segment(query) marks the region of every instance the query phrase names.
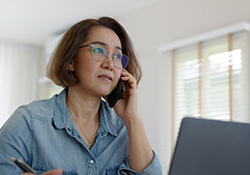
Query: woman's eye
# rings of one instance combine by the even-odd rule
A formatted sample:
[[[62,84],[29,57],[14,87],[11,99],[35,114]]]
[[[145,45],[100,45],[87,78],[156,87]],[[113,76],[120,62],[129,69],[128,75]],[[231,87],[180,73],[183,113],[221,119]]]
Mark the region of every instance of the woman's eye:
[[[119,61],[122,57],[121,54],[117,53],[113,55],[114,59],[119,59]]]
[[[95,48],[94,50],[93,48],[93,53],[97,55],[102,54],[104,54],[104,52],[102,48]]]

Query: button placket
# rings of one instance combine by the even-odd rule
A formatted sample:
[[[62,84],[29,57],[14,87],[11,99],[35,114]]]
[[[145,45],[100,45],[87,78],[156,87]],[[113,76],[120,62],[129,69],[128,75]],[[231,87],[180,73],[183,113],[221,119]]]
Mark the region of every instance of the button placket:
[[[94,159],[91,159],[91,157],[89,157],[90,159],[88,161],[88,173],[92,175],[93,173],[93,175],[96,174],[97,174],[97,167],[96,163]]]

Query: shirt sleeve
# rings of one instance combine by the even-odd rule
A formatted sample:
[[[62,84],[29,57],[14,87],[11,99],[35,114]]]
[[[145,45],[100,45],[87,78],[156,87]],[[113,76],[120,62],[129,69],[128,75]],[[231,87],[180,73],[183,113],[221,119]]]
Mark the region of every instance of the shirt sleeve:
[[[11,160],[12,157],[14,157],[22,160],[26,162],[27,162],[28,156],[28,150],[30,150],[31,143],[32,141],[31,137],[31,133],[29,125],[29,122],[27,118],[28,113],[25,109],[21,107],[16,110],[3,126],[0,130],[0,169],[1,173],[0,174],[21,174],[22,170],[15,165]]]
[[[153,154],[154,156],[152,162],[141,172],[136,172],[130,168],[128,159],[126,159],[126,161],[122,164],[121,165],[118,170],[118,175],[162,175],[162,168],[159,160],[157,155],[156,155],[154,151],[153,150]]]

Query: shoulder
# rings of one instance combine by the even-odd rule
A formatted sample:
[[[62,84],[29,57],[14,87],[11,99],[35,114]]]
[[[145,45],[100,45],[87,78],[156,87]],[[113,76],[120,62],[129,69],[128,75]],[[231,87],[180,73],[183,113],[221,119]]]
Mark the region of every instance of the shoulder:
[[[23,128],[25,128],[24,125],[29,126],[31,125],[32,119],[43,119],[50,120],[51,113],[54,99],[56,97],[53,97],[53,98],[45,100],[40,100],[34,101],[29,104],[18,107],[9,118],[3,126],[3,128],[19,128],[19,126],[23,126]],[[28,128],[30,127],[25,127]]]
[[[30,103],[31,104],[23,105],[21,106],[16,109],[10,118],[19,118],[23,117],[27,119],[51,119],[52,117],[53,112],[55,104],[55,100],[57,95],[56,95],[52,97],[52,98],[44,100],[37,100]]]
[[[20,109],[23,109],[31,118],[43,120],[52,120],[52,119],[56,113],[61,113],[65,107],[66,101],[65,103],[66,99],[67,89],[65,89],[58,94],[56,94],[52,97],[48,99],[37,100],[30,103],[31,104],[21,106]]]
[[[66,91],[64,90],[59,94],[57,94],[52,97],[48,99],[46,99],[36,100],[28,104],[18,107],[14,112],[9,118],[6,123],[7,125],[11,125],[7,123],[25,123],[29,125],[30,125],[33,120],[39,120],[52,121],[52,119],[56,111],[61,111],[60,108],[62,108],[62,107],[65,102]]]
[[[19,108],[23,108],[30,116],[30,117],[43,119],[47,118],[51,118],[54,116],[52,115],[56,105],[56,99],[58,95],[54,95],[52,98],[48,99],[34,101],[31,103],[27,105],[22,106]]]

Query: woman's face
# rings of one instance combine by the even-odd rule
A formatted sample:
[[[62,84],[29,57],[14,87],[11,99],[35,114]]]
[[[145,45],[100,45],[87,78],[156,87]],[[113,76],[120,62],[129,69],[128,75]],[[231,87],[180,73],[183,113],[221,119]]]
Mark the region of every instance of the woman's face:
[[[103,62],[93,59],[91,55],[91,46],[80,48],[77,57],[73,62],[73,65],[75,69],[75,74],[79,81],[77,85],[82,90],[90,95],[101,96],[107,96],[115,87],[121,75],[122,69],[117,68],[114,64],[112,58],[113,53],[121,53],[121,43],[119,38],[113,30],[103,27],[93,27],[90,32],[88,36],[88,40],[81,44],[85,45],[97,43],[108,50],[109,52],[108,58]]]

